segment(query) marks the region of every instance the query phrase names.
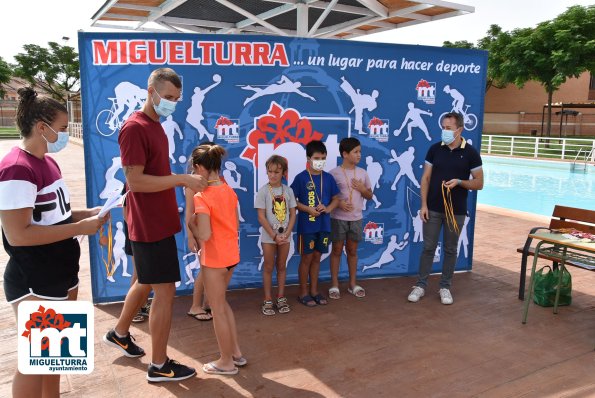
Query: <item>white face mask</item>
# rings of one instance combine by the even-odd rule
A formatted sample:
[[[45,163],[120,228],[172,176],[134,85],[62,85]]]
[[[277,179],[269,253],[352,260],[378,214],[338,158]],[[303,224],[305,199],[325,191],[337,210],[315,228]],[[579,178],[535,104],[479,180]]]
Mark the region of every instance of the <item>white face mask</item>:
[[[326,160],[312,160],[312,165],[313,169],[317,171],[321,171],[324,169],[326,162]]]

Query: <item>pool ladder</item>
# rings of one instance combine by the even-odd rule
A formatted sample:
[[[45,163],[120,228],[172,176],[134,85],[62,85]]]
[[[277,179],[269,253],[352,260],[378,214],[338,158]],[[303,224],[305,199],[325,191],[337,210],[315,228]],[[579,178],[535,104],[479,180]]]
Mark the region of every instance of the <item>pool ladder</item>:
[[[592,159],[595,148],[591,148],[591,149],[587,154],[587,150],[581,147],[578,152],[574,159],[573,163],[571,165],[571,171],[583,171],[585,174],[587,171],[587,167],[590,159]],[[584,151],[583,159],[579,159],[579,158]]]

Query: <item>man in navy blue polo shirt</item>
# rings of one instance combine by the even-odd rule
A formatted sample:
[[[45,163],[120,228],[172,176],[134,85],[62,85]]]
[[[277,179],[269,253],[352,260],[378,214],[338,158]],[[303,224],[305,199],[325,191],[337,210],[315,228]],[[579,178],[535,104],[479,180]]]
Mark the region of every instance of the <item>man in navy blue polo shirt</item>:
[[[463,129],[464,122],[461,114],[452,112],[444,116],[441,122],[442,126],[442,141],[431,146],[426,155],[423,175],[421,181],[421,203],[420,215],[424,222],[423,231],[424,248],[420,258],[420,266],[418,280],[408,298],[409,302],[417,302],[424,295],[441,229],[444,231],[443,240],[444,259],[439,292],[442,304],[448,305],[454,303],[450,290],[452,279],[457,258],[457,246],[459,234],[454,228],[446,224],[446,212],[442,192],[442,186],[451,190],[452,204],[454,217],[459,228],[463,226],[467,208],[467,202],[468,190],[481,190],[483,186],[483,174],[481,157],[477,150],[467,143],[461,136]],[[473,179],[469,179],[470,173]]]

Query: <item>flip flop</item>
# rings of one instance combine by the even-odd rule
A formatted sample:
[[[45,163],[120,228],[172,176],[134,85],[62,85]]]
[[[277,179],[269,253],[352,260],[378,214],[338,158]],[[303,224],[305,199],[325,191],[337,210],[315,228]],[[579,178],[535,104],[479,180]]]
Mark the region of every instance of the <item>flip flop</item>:
[[[140,323],[145,321],[147,317],[146,317],[143,315],[138,313],[133,317],[132,322],[135,323]]]
[[[341,298],[340,291],[338,287],[332,286],[334,287],[329,288],[328,295],[329,293],[329,298],[334,299],[339,299]]]
[[[200,313],[194,313],[188,312],[187,315],[199,321],[208,321],[212,320],[213,316],[209,313],[208,312]]]
[[[316,304],[321,305],[327,305],[328,303],[327,299],[322,294],[318,293],[317,295],[313,296],[312,297]]]
[[[359,285],[355,285],[353,289],[349,288],[348,287],[348,292],[358,298],[362,298],[365,297],[366,294],[364,289],[360,286]]]
[[[235,375],[239,372],[239,368],[235,367],[231,370],[227,370],[221,369],[215,366],[213,362],[209,362],[211,363],[204,364],[202,368],[203,372],[208,374],[223,375]]]
[[[315,307],[316,305],[315,299],[311,296],[309,295],[305,295],[307,296],[301,297],[298,296],[297,300],[302,304],[308,307]]]
[[[242,356],[242,357],[237,358],[232,356],[233,361],[235,366],[240,367],[246,366],[248,362],[246,358]]]

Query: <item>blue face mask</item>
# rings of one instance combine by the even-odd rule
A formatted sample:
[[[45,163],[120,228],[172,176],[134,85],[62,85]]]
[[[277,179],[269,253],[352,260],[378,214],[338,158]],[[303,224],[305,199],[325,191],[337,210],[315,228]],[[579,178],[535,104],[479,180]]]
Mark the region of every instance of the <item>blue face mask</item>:
[[[441,135],[442,142],[446,145],[450,145],[454,140],[455,139],[454,135],[454,131],[448,130],[443,129]]]
[[[69,141],[69,134],[66,132],[57,132],[50,126],[46,122],[46,124],[52,131],[58,135],[58,139],[54,142],[49,142],[42,134],[42,137],[46,140],[48,153],[55,153],[60,151],[65,148]]]
[[[174,113],[176,106],[177,102],[168,100],[161,97],[157,91],[155,91],[155,92],[160,99],[160,103],[157,105],[153,101],[153,106],[155,111],[159,116],[163,117],[167,117]]]

